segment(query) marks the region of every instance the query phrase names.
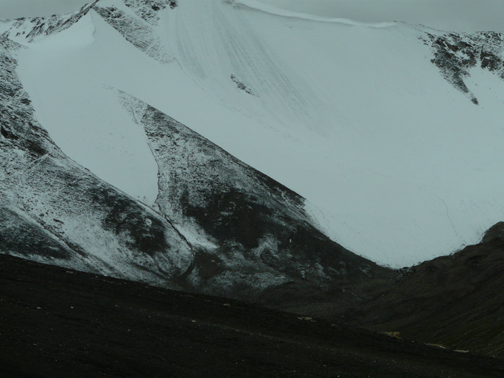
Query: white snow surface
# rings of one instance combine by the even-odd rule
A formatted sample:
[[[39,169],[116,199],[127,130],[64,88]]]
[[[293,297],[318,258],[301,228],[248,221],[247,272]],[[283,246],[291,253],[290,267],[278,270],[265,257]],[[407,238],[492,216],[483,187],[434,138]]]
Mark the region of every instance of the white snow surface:
[[[114,65],[118,64],[117,57],[111,61],[102,53],[103,46],[94,39],[95,27],[91,14],[88,14],[73,27],[66,31],[49,37],[42,42],[32,44],[21,55],[19,70],[24,86],[32,96],[37,118],[46,128],[55,142],[67,155],[87,168],[99,177],[134,197],[152,206],[157,198],[157,165],[148,147],[144,130],[132,121],[130,117],[124,112],[115,92],[106,88],[108,70]],[[121,67],[119,64],[115,70],[123,70],[126,78],[128,74],[128,66]]]
[[[439,70],[431,63],[432,51],[418,38],[426,30],[400,23],[362,24],[345,20],[331,20],[276,10],[253,0],[188,0],[160,12],[161,20],[154,29],[174,61],[163,65],[136,48],[93,10],[71,28],[29,44],[19,54],[19,76],[31,97],[38,119],[65,154],[118,188],[152,206],[157,194],[157,167],[147,145],[143,131],[122,108],[113,87],[141,99],[211,140],[225,150],[307,198],[307,209],[330,238],[354,252],[382,264],[399,268],[453,252],[465,244],[477,243],[486,229],[504,218],[504,177],[502,170],[504,131],[503,122],[504,82],[487,71],[475,69],[467,83],[480,102],[478,107],[441,77]],[[136,17],[120,0],[103,0],[98,5],[113,5]]]

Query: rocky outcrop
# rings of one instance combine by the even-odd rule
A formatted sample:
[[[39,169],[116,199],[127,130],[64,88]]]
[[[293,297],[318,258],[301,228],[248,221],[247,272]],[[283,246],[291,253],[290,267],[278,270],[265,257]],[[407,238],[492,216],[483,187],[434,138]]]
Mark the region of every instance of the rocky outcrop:
[[[159,166],[159,194],[156,202],[160,210],[192,243],[197,257],[187,275],[189,283],[208,292],[219,292],[222,288],[239,285],[242,292],[245,287],[258,293],[257,286],[261,288],[294,280],[304,280],[317,283],[321,287],[329,287],[352,280],[357,280],[373,276],[379,268],[373,263],[346,250],[319,231],[304,209],[305,199],[267,176],[245,164],[189,128],[145,103],[122,92],[118,92],[121,102],[134,120],[145,129],[151,150]]]
[[[171,9],[177,8],[177,0],[124,0],[124,4],[132,9],[136,14],[147,22],[153,25],[157,25],[159,20],[158,12],[168,7]]]
[[[498,222],[487,230],[484,235],[481,242],[484,243],[489,242],[495,239],[499,239],[504,240],[504,222]]]
[[[168,63],[173,60],[166,48],[156,34],[154,29],[157,25],[159,20],[159,12],[166,8],[173,9],[177,7],[177,2],[173,0],[125,0],[117,4],[124,4],[122,8],[97,0],[82,7],[79,11],[66,15],[54,15],[50,17],[21,18],[14,21],[11,28],[3,34],[15,41],[22,43],[32,43],[42,38],[62,32],[78,22],[92,10],[96,12],[109,24],[114,28],[129,42],[149,56],[162,63]],[[126,10],[131,10],[129,14]]]
[[[158,20],[157,12],[165,8],[173,2],[159,1],[148,2],[142,1],[124,0],[125,5],[131,8],[139,17],[132,16],[128,14],[123,10],[113,5],[103,6],[98,2],[93,8],[102,18],[119,32],[130,43],[149,56],[164,64],[171,62],[173,59],[160,39],[157,35],[154,28]]]
[[[435,35],[428,33],[422,38],[424,42],[432,47],[434,57],[432,61],[440,71],[442,76],[451,84],[459,90],[470,97],[472,102],[477,105],[478,101],[476,97],[467,87],[464,80],[470,76],[470,70],[477,66],[488,70],[504,80],[504,61],[502,57],[504,49],[504,34],[493,32],[482,32],[471,34],[462,34],[452,33],[440,35]]]

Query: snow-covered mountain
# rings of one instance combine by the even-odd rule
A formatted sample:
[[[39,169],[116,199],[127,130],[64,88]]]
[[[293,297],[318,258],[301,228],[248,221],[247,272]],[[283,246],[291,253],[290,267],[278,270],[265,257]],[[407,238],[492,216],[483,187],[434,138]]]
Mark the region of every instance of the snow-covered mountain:
[[[96,0],[73,14],[7,21],[1,24],[1,84],[0,251],[59,265],[135,279],[224,293],[261,289],[297,279],[329,285],[345,277],[362,277],[380,274],[381,268],[348,250],[380,264],[406,266],[449,252],[480,239],[484,231],[504,217],[502,161],[504,81],[503,37],[496,33],[454,34],[398,23],[362,24],[346,20],[318,18],[276,9],[252,0]]]

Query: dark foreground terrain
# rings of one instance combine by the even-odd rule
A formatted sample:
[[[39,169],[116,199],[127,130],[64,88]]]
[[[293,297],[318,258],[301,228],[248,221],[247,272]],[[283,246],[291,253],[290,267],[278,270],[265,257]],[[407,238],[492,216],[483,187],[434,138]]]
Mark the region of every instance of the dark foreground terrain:
[[[398,275],[394,287],[373,300],[347,311],[343,321],[379,331],[390,330],[399,331],[404,337],[422,342],[437,343],[460,349],[467,349],[477,353],[493,355],[504,359],[504,238],[504,223],[500,223],[489,230],[481,243],[466,247],[458,253],[441,257],[401,271]]]
[[[504,360],[442,349],[329,322],[266,309],[253,305],[212,297],[171,291],[129,282],[38,264],[0,254],[0,377],[87,377],[367,377],[443,377],[504,377]]]
[[[269,307],[284,311],[311,315],[338,323],[361,327],[378,332],[399,332],[401,337],[423,343],[436,344],[459,350],[469,350],[475,353],[504,358],[504,273],[504,222],[500,222],[489,229],[480,243],[466,247],[453,254],[436,258],[413,267],[390,271],[389,278],[384,276],[377,278],[348,283],[340,292],[321,294],[317,287],[307,291],[306,286],[289,284],[265,290],[263,303]]]

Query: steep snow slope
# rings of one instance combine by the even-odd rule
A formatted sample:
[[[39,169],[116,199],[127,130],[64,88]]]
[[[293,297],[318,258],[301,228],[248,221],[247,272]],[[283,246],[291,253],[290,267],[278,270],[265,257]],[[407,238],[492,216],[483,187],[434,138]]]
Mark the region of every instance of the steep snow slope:
[[[487,228],[504,217],[501,165],[503,132],[501,78],[482,61],[481,50],[493,37],[456,35],[474,57],[475,65],[463,61],[464,49],[444,48],[450,53],[439,56],[439,45],[451,37],[439,32],[396,23],[365,25],[343,20],[330,20],[278,11],[251,0],[241,1],[200,0],[147,2],[143,1],[101,0],[68,28],[32,42],[19,33],[21,26],[10,30],[10,37],[28,47],[20,51],[18,73],[33,102],[36,116],[63,152],[111,184],[152,206],[157,195],[157,165],[147,146],[145,133],[123,110],[113,88],[117,88],[157,108],[250,165],[308,199],[308,209],[331,238],[347,248],[380,263],[404,266],[454,251],[462,245],[476,242]],[[502,47],[494,44],[494,56],[502,55]],[[445,67],[457,67],[458,61],[463,67],[454,73]]]
[[[37,119],[45,125],[54,140],[70,157],[79,162],[85,162],[84,166],[108,182],[150,205],[154,204],[157,194],[157,166],[147,145],[143,130],[137,127],[123,111],[114,93],[104,90],[106,70],[100,70],[99,65],[107,66],[106,58],[94,52],[95,41],[93,34],[95,30],[90,14],[86,13],[73,27],[65,32],[52,35],[41,43],[33,44],[24,52],[30,66],[23,66],[24,58],[20,59],[20,73],[24,69],[28,71],[25,87],[31,93],[37,112]],[[94,62],[94,72],[85,72],[85,67]],[[30,81],[39,82],[39,86],[31,92]]]

